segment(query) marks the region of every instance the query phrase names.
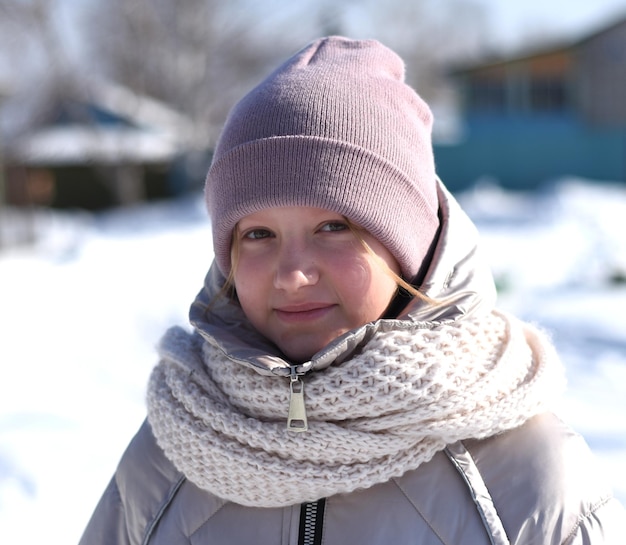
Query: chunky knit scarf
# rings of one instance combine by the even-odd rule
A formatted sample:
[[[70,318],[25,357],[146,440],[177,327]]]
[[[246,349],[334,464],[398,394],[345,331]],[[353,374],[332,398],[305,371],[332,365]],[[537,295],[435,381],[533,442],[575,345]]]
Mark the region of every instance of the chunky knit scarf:
[[[310,428],[305,434],[287,431],[285,423],[289,405],[289,381],[283,377],[267,376],[232,361],[212,345],[179,329],[170,330],[161,344],[161,360],[151,376],[148,395],[149,420],[163,452],[190,481],[220,497],[244,505],[263,507],[286,506],[364,488],[398,477],[424,463],[450,443],[469,438],[485,438],[514,428],[547,408],[546,403],[563,387],[563,373],[555,353],[545,336],[531,326],[496,311],[488,316],[469,318],[427,329],[417,328],[378,333],[351,359],[304,377],[306,409]]]

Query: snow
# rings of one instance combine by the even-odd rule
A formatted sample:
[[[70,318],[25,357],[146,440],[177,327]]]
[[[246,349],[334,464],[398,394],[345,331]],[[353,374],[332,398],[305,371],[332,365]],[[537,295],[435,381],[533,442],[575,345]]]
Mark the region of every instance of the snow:
[[[77,542],[123,451],[145,416],[144,395],[146,380],[155,361],[155,343],[169,325],[186,324],[187,307],[199,289],[212,257],[210,227],[199,194],[182,199],[95,215],[46,212],[33,216],[32,230],[38,234],[35,245],[11,245],[0,252],[0,360],[2,368],[0,387],[0,543],[64,544]],[[562,416],[585,436],[611,478],[619,498],[626,503],[626,245],[626,189],[623,185],[565,180],[538,194],[515,194],[484,184],[458,198],[477,224],[501,291],[500,306],[549,330],[566,365],[570,389],[559,407]]]
[[[109,127],[105,128],[76,125],[69,125],[61,127],[50,127],[24,137],[15,145],[13,153],[19,159],[37,164],[56,165],[83,165],[87,160],[99,163],[118,164],[144,162],[160,162],[171,161],[180,151],[180,139],[171,133],[124,127]]]

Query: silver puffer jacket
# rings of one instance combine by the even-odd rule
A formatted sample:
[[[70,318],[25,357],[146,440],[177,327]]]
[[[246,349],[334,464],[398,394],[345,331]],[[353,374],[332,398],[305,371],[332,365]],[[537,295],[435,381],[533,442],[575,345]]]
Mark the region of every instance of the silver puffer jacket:
[[[353,493],[333,496],[313,503],[282,508],[250,508],[227,502],[192,484],[163,456],[146,421],[130,444],[83,535],[81,545],[280,544],[438,545],[525,544],[547,545],[626,544],[626,512],[612,494],[583,439],[551,414],[536,416],[517,429],[486,440],[459,442],[448,446],[427,463],[399,478]],[[423,286],[430,297],[448,302],[444,307],[412,302],[401,318],[428,322],[455,319],[493,307],[496,294],[488,267],[480,256],[475,227],[441,185],[440,198],[442,229]],[[206,305],[219,286],[219,276],[213,269],[189,313],[197,333],[213,339],[236,361],[280,373],[287,364],[277,357],[261,357],[266,348],[235,304],[217,306],[207,313]],[[332,361],[343,360],[380,326],[375,323],[362,327],[306,364],[302,371],[323,369]]]

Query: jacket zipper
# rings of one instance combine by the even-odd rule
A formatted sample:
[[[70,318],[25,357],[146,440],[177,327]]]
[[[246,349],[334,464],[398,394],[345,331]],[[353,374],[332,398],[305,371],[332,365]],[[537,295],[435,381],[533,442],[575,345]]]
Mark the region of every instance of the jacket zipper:
[[[308,427],[306,411],[304,400],[304,384],[301,376],[297,374],[296,367],[292,366],[290,370],[290,396],[287,429],[293,432],[302,432],[307,431]]]
[[[305,503],[301,505],[298,545],[321,545],[322,539],[323,520],[325,505],[325,499],[321,499],[317,501]]]

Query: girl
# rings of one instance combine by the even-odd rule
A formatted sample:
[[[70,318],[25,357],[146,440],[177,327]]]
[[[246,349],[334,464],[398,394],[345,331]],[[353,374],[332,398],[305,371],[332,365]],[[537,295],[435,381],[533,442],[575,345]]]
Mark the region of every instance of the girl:
[[[212,224],[215,261],[190,312],[193,334],[173,328],[160,343],[160,360],[148,383],[148,420],[131,443],[83,536],[83,544],[411,544],[559,544],[618,543],[626,535],[625,513],[601,478],[585,442],[549,412],[550,403],[563,386],[563,372],[551,345],[539,330],[495,309],[495,288],[479,249],[476,230],[436,176],[431,143],[432,116],[426,104],[404,82],[402,60],[379,42],[330,37],[314,42],[288,60],[238,103],[228,118],[207,177],[206,196]]]

